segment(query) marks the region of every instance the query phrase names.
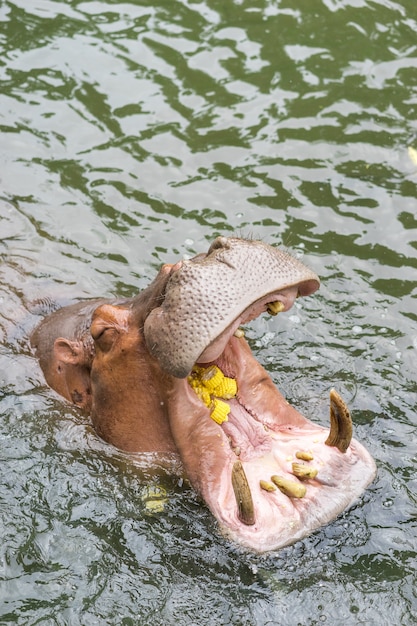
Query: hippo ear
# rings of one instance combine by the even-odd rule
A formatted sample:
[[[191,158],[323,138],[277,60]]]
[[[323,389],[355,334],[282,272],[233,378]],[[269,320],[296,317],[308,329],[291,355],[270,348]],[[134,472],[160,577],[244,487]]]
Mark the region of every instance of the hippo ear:
[[[85,359],[84,356],[84,347],[82,341],[71,341],[62,337],[58,337],[54,343],[54,352],[57,360],[67,364],[78,365],[83,363]]]

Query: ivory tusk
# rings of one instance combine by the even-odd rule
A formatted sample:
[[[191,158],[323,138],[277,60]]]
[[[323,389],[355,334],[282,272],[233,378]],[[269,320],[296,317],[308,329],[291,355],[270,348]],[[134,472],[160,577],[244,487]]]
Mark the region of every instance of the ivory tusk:
[[[333,446],[339,449],[340,452],[345,453],[349,446],[352,438],[352,433],[353,429],[352,422],[349,410],[339,394],[333,389],[330,392],[330,432],[325,444],[329,446]]]
[[[252,497],[249,485],[241,461],[237,460],[233,464],[231,479],[234,492],[238,508],[238,518],[246,525],[253,525],[255,522],[255,515]]]

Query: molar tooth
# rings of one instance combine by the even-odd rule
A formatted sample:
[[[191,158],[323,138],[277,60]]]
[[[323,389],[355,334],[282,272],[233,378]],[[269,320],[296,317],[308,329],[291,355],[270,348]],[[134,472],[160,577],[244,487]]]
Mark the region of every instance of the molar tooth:
[[[260,487],[264,490],[268,492],[271,492],[276,491],[276,487],[272,482],[263,480],[260,480]]]
[[[232,483],[238,509],[238,518],[246,525],[253,525],[255,522],[255,517],[253,501],[250,489],[245,472],[244,471],[242,463],[238,460],[236,460],[233,465],[231,477]]]
[[[281,492],[290,497],[301,498],[305,496],[306,492],[306,487],[299,482],[289,480],[277,475],[271,476],[271,481],[279,488]]]
[[[333,446],[338,448],[340,452],[345,453],[349,446],[352,438],[352,432],[353,428],[350,413],[346,405],[338,393],[333,388],[330,392],[330,432],[325,444],[329,446]]]
[[[318,472],[316,468],[306,465],[302,463],[293,463],[292,468],[293,474],[301,480],[313,479],[317,476]]]
[[[276,315],[284,310],[285,306],[282,302],[278,301],[275,301],[267,304],[267,312],[271,315],[275,316]]]
[[[234,336],[238,338],[240,338],[244,337],[245,334],[243,329],[239,328],[238,327],[234,333]]]
[[[300,460],[308,461],[312,461],[314,458],[314,457],[312,453],[307,451],[297,451],[295,454],[296,458]]]

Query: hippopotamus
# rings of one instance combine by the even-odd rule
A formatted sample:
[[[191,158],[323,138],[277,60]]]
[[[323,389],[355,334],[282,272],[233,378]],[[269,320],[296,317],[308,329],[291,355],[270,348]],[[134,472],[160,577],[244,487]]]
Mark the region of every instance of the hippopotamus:
[[[178,455],[186,477],[208,506],[226,536],[244,548],[261,553],[289,545],[331,521],[356,500],[375,477],[375,463],[366,449],[352,437],[352,421],[348,408],[335,389],[330,391],[330,426],[325,428],[310,421],[288,403],[262,365],[254,358],[241,327],[263,313],[271,315],[290,310],[296,298],[313,294],[320,287],[317,275],[289,253],[260,241],[237,238],[217,237],[205,254],[163,266],[152,283],[132,299],[98,299],[66,306],[44,318],[30,339],[48,384],[65,399],[89,413],[98,436],[126,452],[156,452],[162,455]]]

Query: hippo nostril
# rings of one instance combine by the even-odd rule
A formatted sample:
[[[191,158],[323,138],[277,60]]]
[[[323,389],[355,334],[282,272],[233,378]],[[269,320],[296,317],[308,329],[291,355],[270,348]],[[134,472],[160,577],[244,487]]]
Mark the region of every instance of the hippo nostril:
[[[231,245],[229,239],[223,236],[220,236],[215,239],[211,245],[208,251],[207,256],[208,256],[214,251],[220,249],[230,249]]]

